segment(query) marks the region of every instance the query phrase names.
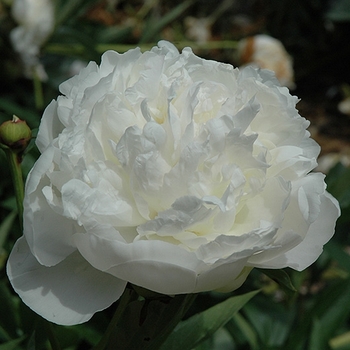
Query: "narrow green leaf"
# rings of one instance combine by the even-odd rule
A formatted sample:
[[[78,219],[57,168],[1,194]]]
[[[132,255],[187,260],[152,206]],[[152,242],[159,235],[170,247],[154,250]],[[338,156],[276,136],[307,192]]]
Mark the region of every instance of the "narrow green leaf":
[[[291,280],[288,274],[284,270],[266,269],[257,269],[273,280],[279,284],[281,288],[285,291],[287,295],[292,295],[297,291],[293,285]]]
[[[0,249],[4,247],[4,243],[5,243],[12,226],[12,225],[17,214],[17,211],[11,211],[3,221],[0,226]]]
[[[12,350],[17,349],[18,345],[23,341],[25,337],[21,336],[23,337],[17,338],[19,339],[12,340],[3,344],[0,345],[0,350]]]
[[[31,335],[28,342],[27,347],[27,349],[25,350],[36,350],[37,346],[36,348],[36,339],[35,339],[36,337],[35,330]]]
[[[350,257],[342,248],[338,243],[334,241],[330,241],[325,245],[324,249],[330,256],[333,259],[339,264],[339,266],[345,269],[349,272],[350,272]]]
[[[329,286],[313,300],[313,306],[305,312],[304,317],[300,317],[297,324],[290,333],[289,340],[285,347],[289,349],[297,349],[301,347],[309,337],[311,332],[314,320],[317,318],[321,324],[323,331],[323,337],[328,341],[333,337],[338,329],[350,314],[350,279],[338,281]]]
[[[326,17],[332,21],[339,22],[349,22],[350,20],[350,0],[334,0],[330,2],[328,7],[329,7],[328,11],[326,13]]]
[[[104,43],[119,43],[127,41],[125,40],[131,37],[133,28],[130,26],[120,27],[116,27],[112,26],[114,27],[108,27],[99,31],[97,38],[97,41],[99,44]]]
[[[56,38],[64,37],[66,41],[67,40],[72,40],[72,42],[69,42],[68,45],[63,45],[69,47],[72,43],[77,43],[82,45],[83,50],[82,54],[87,56],[88,60],[93,60],[98,61],[100,58],[100,54],[96,50],[97,43],[95,38],[88,31],[84,31],[79,27],[63,26],[58,29],[56,33]],[[72,56],[73,52],[67,51],[68,56]]]
[[[159,34],[162,29],[173,21],[192,5],[194,4],[194,0],[188,0],[183,2],[182,2],[174,8],[164,16],[158,21],[151,18],[146,25],[144,32],[140,40],[140,43],[144,43],[153,40],[155,35]]]
[[[309,342],[308,350],[326,350],[328,349],[327,345],[327,341],[324,336],[324,331],[322,323],[316,318],[313,322],[313,325],[310,337],[310,344]]]
[[[323,314],[318,318],[319,326],[321,329],[322,337],[326,345],[331,338],[335,335],[337,330],[348,318],[350,314],[350,297],[349,299],[350,291],[350,280],[348,280],[341,290],[341,292],[335,300],[328,304],[328,306]],[[333,297],[329,292],[328,296],[329,300]],[[320,347],[316,349],[322,349]],[[315,332],[318,330],[316,328]],[[321,336],[318,337],[321,339]]]
[[[244,345],[249,344],[251,350],[257,350],[259,349],[258,345],[257,336],[256,332],[250,323],[246,321],[246,320],[240,313],[236,313],[230,321],[226,324],[226,328],[229,332],[234,340],[237,340],[240,336],[241,340],[240,344]]]
[[[213,340],[211,339],[207,339],[207,340],[203,342],[194,349],[197,350],[213,350],[214,344],[213,345]]]
[[[259,346],[263,348],[273,347],[280,348],[289,336],[293,325],[293,321],[295,316],[295,312],[292,308],[288,308],[281,303],[274,302],[270,295],[260,294],[244,307],[242,311],[245,317],[252,326],[256,332]],[[295,349],[292,346],[290,349]]]
[[[16,307],[12,296],[7,286],[2,280],[0,283],[0,316],[1,314],[0,320],[0,324],[7,333],[14,339],[17,335],[18,321],[16,317],[18,311]]]
[[[350,331],[348,331],[330,340],[330,346],[332,350],[335,350],[350,349]]]
[[[56,17],[55,21],[56,27],[63,23],[67,21],[72,17],[74,16],[78,16],[79,14],[84,12],[84,11],[91,3],[95,1],[96,0],[77,0],[73,1],[69,0],[67,1],[59,1],[56,8]]]
[[[339,202],[342,213],[341,217],[338,220],[338,224],[350,221],[349,220],[350,208],[350,168],[346,167],[339,162],[335,167],[331,169],[326,179],[327,185],[327,189]]]
[[[255,291],[243,295],[231,297],[223,302],[214,306],[199,314],[195,315],[179,324],[160,349],[163,350],[175,350],[179,349],[184,350],[191,350],[207,339],[211,337],[216,331],[227,323],[239,309],[240,309],[253,297],[259,292]]]

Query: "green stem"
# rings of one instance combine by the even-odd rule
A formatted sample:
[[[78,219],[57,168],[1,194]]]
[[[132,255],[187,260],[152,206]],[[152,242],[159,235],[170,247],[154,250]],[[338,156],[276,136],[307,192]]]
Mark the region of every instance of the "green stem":
[[[92,350],[104,350],[107,346],[109,342],[111,334],[115,331],[117,325],[120,320],[121,317],[126,308],[129,303],[137,298],[137,294],[134,290],[127,288],[126,288],[124,292],[119,301],[119,304],[113,317],[107,328],[107,329],[100,341]]]
[[[20,154],[14,152],[10,149],[6,149],[5,152],[10,166],[10,170],[14,188],[17,206],[19,220],[21,231],[23,231],[23,208],[24,190],[24,186],[22,174],[21,163],[22,158]]]
[[[128,304],[123,313],[122,318],[122,322],[118,323],[110,337],[106,350],[116,349],[121,350],[156,350],[160,348],[162,344],[171,333],[182,318],[196,297],[196,294],[185,294],[183,295],[177,295],[173,297],[165,295],[159,296],[155,298],[151,297],[141,298]]]
[[[195,50],[213,50],[217,49],[228,50],[233,50],[237,49],[238,45],[238,41],[228,41],[210,41],[203,43],[199,43],[188,41],[180,41],[174,42],[174,45],[180,50],[188,46]],[[73,44],[67,45],[59,44],[53,43],[55,44],[48,44],[44,49],[45,52],[54,54],[63,55],[83,55],[85,51],[84,45],[78,44]],[[98,44],[95,48],[97,52],[102,53],[108,50],[114,50],[120,52],[125,52],[128,50],[135,48],[135,45],[121,44]],[[136,46],[140,47],[142,51],[150,50],[156,43],[147,43],[145,44],[137,44]]]
[[[35,105],[37,110],[42,110],[44,106],[44,99],[43,95],[42,82],[41,82],[37,72],[35,68],[34,67],[32,71],[33,73],[33,83],[34,89]]]

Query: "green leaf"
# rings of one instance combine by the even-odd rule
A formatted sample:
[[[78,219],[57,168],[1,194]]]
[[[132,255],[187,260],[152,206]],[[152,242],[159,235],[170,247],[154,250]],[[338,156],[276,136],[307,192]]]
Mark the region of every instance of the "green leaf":
[[[97,39],[98,43],[120,43],[125,41],[132,36],[133,27],[129,26],[121,27],[116,27],[112,26],[114,27],[109,27],[101,30],[98,34]]]
[[[72,345],[75,350],[77,344],[83,341],[90,344],[96,344],[101,337],[101,333],[96,329],[96,325],[92,324],[92,322],[88,322],[86,323],[74,326],[61,326],[55,328],[55,333],[58,340],[62,348],[65,349]]]
[[[327,340],[325,339],[323,326],[321,322],[316,318],[313,322],[313,325],[310,337],[310,343],[308,347],[308,350],[328,350],[329,348],[327,344]]]
[[[17,349],[18,345],[23,341],[25,337],[24,338],[23,336],[19,338],[0,345],[0,350],[12,350]]]
[[[194,4],[194,0],[188,0],[183,2],[182,2],[177,6],[170,11],[164,16],[159,20],[155,21],[154,18],[150,18],[147,24],[143,34],[140,40],[140,43],[144,43],[153,40],[156,35],[159,34],[162,29],[173,21],[178,17],[192,5]]]
[[[17,335],[18,321],[16,317],[18,311],[16,307],[12,296],[7,286],[2,280],[0,283],[0,316],[1,314],[0,320],[0,324],[7,333],[14,339]]]
[[[246,321],[246,320],[240,313],[236,313],[231,320],[227,323],[225,327],[229,332],[236,343],[243,346],[249,343],[249,348],[252,350],[257,350],[259,349],[257,337],[257,333],[250,323]]]
[[[121,350],[152,350],[159,349],[160,346],[177,325],[196,297],[196,294],[185,294],[172,297],[162,295],[160,299],[139,299],[128,303],[121,315],[121,320],[114,329],[110,336],[107,348],[105,349],[112,350],[116,349]],[[101,345],[99,344],[93,349],[102,349]]]
[[[281,303],[277,303],[272,299],[270,295],[260,294],[250,303],[243,308],[242,313],[255,330],[257,335],[257,341],[260,347],[264,349],[275,347],[280,348],[289,336],[290,333],[293,326],[293,321],[295,314],[295,310],[287,307]],[[290,349],[294,349],[292,346]]]
[[[194,349],[196,350],[213,350],[214,346],[214,342],[213,339],[207,339],[207,340],[203,342]]]
[[[330,346],[332,350],[346,350],[350,349],[350,331],[348,331],[344,333],[337,336],[330,340]]]
[[[31,335],[30,337],[27,345],[27,349],[25,350],[36,350],[37,346],[36,347],[36,342],[35,335],[36,337],[35,330]]]
[[[232,297],[218,304],[199,314],[197,314],[179,324],[160,349],[163,350],[191,350],[207,339],[211,337],[214,333],[228,322],[238,310],[242,308],[248,301],[256,295],[260,291],[256,291],[241,295]]]
[[[4,247],[4,243],[5,243],[12,226],[12,225],[17,214],[17,211],[11,211],[3,221],[0,226],[0,249]]]
[[[337,222],[338,226],[340,224],[348,223],[350,216],[350,168],[346,167],[339,162],[336,166],[331,169],[326,178],[327,189],[339,202],[342,214]]]
[[[338,281],[330,285],[321,292],[317,297],[313,299],[313,306],[305,311],[304,317],[300,317],[300,318],[290,334],[289,341],[285,348],[296,349],[305,348],[303,344],[309,339],[312,329],[314,320],[317,319],[320,323],[323,330],[323,339],[327,342],[334,336],[337,330],[349,316],[350,312],[350,279]]]
[[[90,4],[97,0],[74,0],[76,1],[66,0],[67,1],[60,0],[62,1],[57,1],[56,10],[56,17],[55,22],[56,26],[57,26],[67,21],[72,17],[80,15],[82,12],[83,14],[89,5],[90,7]]]
[[[81,44],[81,46],[83,49],[82,53],[82,57],[84,57],[88,60],[93,60],[97,62],[100,60],[100,54],[96,50],[97,42],[93,35],[88,30],[84,30],[80,27],[66,26],[61,26],[57,31],[55,36],[53,39],[57,40],[63,37],[68,42],[63,45],[70,48],[73,43]],[[68,50],[67,55],[71,57],[75,54],[73,51]]]
[[[349,272],[350,272],[350,257],[342,248],[338,243],[334,241],[330,241],[325,245],[324,249],[329,255],[329,256],[337,262],[339,266],[345,269]]]
[[[325,343],[321,345],[326,349],[326,345],[329,341],[335,334],[339,327],[346,321],[349,316],[350,312],[350,280],[346,280],[341,286],[341,292],[333,302],[328,304],[328,306],[323,314],[318,319],[321,335],[318,336],[319,339],[323,339]],[[334,298],[334,294],[328,292],[328,298]],[[318,325],[316,325],[315,331],[313,328],[313,332],[317,333],[318,329],[317,330]],[[322,349],[321,347],[315,348],[316,349]]]
[[[334,0],[329,2],[329,8],[326,14],[326,17],[331,20],[336,22],[341,21],[350,21],[350,0]]]
[[[289,276],[286,271],[282,270],[268,269],[257,269],[273,280],[278,283],[283,290],[284,290],[287,295],[292,295],[297,292],[297,291],[293,285],[291,280]]]

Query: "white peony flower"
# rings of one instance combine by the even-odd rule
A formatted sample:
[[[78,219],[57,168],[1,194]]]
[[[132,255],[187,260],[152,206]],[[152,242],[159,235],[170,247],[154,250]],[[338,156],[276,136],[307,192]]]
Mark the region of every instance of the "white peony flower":
[[[54,4],[52,0],[14,0],[12,6],[12,15],[18,24],[18,26],[11,31],[10,36],[11,41],[14,48],[21,56],[23,62],[26,69],[26,75],[31,77],[33,68],[42,80],[46,80],[46,73],[43,66],[39,63],[38,56],[40,52],[40,48],[54,29]]]
[[[112,51],[104,53],[100,67],[92,62],[76,76],[60,85],[61,96],[46,108],[36,141],[41,155],[28,177],[26,185],[24,221],[24,236],[17,241],[8,261],[8,275],[14,288],[28,306],[48,320],[61,324],[75,324],[87,321],[96,311],[106,308],[122,294],[127,282],[161,293],[170,295],[214,290],[231,291],[242,285],[252,267],[277,269],[288,267],[303,271],[321,255],[323,245],[332,237],[339,210],[336,200],[325,190],[324,175],[310,172],[315,166],[319,148],[306,130],[309,124],[295,109],[297,98],[290,95],[287,88],[280,87],[270,72],[246,68],[240,71],[229,65],[198,58],[188,47],[180,54],[171,43],[162,41],[149,52],[141,53],[138,48],[121,55]]]

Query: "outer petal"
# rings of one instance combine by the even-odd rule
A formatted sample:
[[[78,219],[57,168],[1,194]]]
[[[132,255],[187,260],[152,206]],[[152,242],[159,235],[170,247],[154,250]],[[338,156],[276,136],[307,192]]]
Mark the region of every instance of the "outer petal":
[[[49,183],[46,174],[54,156],[54,148],[50,146],[41,156],[36,163],[28,176],[26,186],[26,193],[24,201],[24,233],[31,250],[41,264],[48,266],[52,266],[58,263],[64,259],[75,250],[71,243],[71,236],[75,231],[75,222],[62,216],[54,211],[50,206],[42,191],[43,187]]]
[[[52,322],[64,325],[70,325],[82,323],[90,319],[95,312],[105,309],[120,297],[126,287],[126,282],[95,269],[76,252],[57,265],[49,268],[40,265],[30,251],[27,242],[23,236],[16,243],[10,255],[7,265],[7,273],[13,287],[25,303],[37,313]]]
[[[201,271],[206,269],[206,264],[199,260],[194,254],[174,245],[160,241],[138,241],[128,244],[116,241],[106,239],[94,234],[75,234],[75,241],[80,252],[93,266],[100,270],[110,273],[119,278],[160,293],[167,294],[173,294],[190,293],[194,291],[196,283],[197,274]]]
[[[244,267],[240,274],[234,279],[228,280],[226,285],[223,287],[218,289],[217,291],[222,292],[228,292],[233,291],[239,288],[244,283],[252,269],[251,267],[246,267],[248,266]]]
[[[279,268],[290,267],[299,271],[303,270],[315,262],[322,252],[324,246],[334,234],[335,223],[340,214],[339,204],[327,191],[321,198],[321,209],[318,218],[311,225],[304,240],[297,246],[286,253],[279,256],[267,262],[263,262],[266,268]]]
[[[248,275],[249,272],[242,274],[245,268],[246,259],[240,259],[240,260],[229,262],[231,263],[224,263],[199,275],[197,279],[197,284],[194,292],[201,292],[205,291],[214,290],[231,291],[238,288],[244,281]]]

